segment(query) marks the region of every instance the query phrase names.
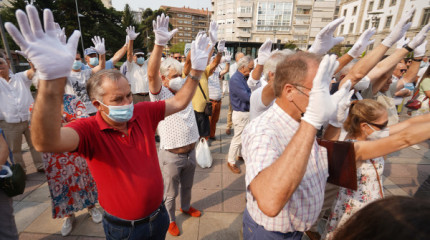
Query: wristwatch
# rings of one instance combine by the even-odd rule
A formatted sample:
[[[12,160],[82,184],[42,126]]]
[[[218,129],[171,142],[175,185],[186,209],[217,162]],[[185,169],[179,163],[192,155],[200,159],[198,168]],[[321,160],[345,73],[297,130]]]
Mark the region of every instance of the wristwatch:
[[[193,80],[196,81],[200,81],[200,77],[194,76],[191,74],[189,74],[188,77],[189,77]]]
[[[412,57],[412,61],[419,62],[423,61],[422,60],[422,57],[421,59],[413,58]]]
[[[409,51],[407,52],[411,52],[414,50],[411,48],[406,44],[402,46],[404,47],[402,48],[406,48],[405,49]]]

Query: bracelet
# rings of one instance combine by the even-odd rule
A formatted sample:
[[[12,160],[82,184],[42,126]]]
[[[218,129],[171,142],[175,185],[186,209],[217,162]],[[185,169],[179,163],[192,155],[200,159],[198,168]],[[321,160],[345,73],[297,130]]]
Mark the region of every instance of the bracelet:
[[[407,52],[411,52],[414,50],[411,48],[406,44],[402,46],[404,47],[402,48],[406,48],[405,49],[409,51]]]
[[[423,61],[422,60],[422,57],[421,59],[413,58],[412,57],[412,61],[419,62]]]
[[[189,74],[188,77],[189,77],[193,80],[196,81],[200,81],[200,77],[194,76],[191,74]]]

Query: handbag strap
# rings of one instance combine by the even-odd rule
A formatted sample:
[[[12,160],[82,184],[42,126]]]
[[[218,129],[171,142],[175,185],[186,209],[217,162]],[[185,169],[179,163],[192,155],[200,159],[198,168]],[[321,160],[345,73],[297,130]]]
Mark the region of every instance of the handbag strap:
[[[199,87],[206,101],[208,101],[208,99],[207,99],[205,94],[201,86],[200,81],[199,83]]]
[[[9,158],[13,166],[14,165],[15,165],[14,161],[13,160],[13,155],[11,149],[10,150],[9,145],[5,144],[8,146],[9,154]],[[4,139],[6,140],[6,138],[3,130],[1,128],[0,131]],[[6,166],[8,164],[7,160],[6,162]]]
[[[375,170],[379,186],[379,192],[382,199],[383,197],[382,186],[378,172],[374,162],[372,158],[371,160],[370,160]]]

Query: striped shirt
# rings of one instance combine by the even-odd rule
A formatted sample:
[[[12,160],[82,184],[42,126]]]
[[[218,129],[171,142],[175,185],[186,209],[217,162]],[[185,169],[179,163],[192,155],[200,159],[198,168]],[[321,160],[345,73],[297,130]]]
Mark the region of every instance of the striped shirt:
[[[246,195],[247,199],[247,210],[255,222],[262,226],[268,231],[276,231],[285,233],[296,231],[307,231],[316,220],[321,210],[324,199],[324,191],[326,182],[328,175],[327,150],[319,146],[315,139],[313,144],[305,174],[300,184],[289,200],[279,214],[275,217],[269,217],[262,212],[259,208],[256,200],[249,189],[250,182],[264,169],[276,161],[284,151],[287,146],[299,127],[299,123],[292,118],[275,103],[272,107],[248,124],[245,128],[242,135],[242,152],[246,165],[246,174],[245,178],[247,191]]]

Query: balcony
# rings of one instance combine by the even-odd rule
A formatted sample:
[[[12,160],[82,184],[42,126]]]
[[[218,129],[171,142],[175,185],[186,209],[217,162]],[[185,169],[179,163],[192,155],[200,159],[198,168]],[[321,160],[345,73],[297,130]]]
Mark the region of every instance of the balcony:
[[[311,23],[310,20],[294,20],[293,23],[295,25],[309,25]]]
[[[250,28],[252,27],[252,23],[250,22],[246,22],[240,21],[235,23],[235,27],[240,28]]]
[[[238,12],[237,15],[238,18],[251,18],[252,16],[252,12],[246,13],[242,12]]]
[[[305,35],[309,34],[309,29],[296,29],[293,31],[293,35]]]
[[[296,6],[311,6],[313,5],[313,1],[309,0],[300,0],[299,2],[298,0]]]
[[[246,32],[242,31],[237,31],[239,32],[236,32],[235,36],[238,38],[249,38],[251,37],[251,33]]]

